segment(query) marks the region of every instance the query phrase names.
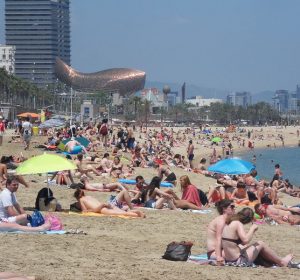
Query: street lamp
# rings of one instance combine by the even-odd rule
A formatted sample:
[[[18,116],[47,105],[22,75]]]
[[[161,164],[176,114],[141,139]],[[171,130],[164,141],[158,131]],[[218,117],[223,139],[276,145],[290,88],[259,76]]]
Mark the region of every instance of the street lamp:
[[[168,110],[168,103],[167,96],[170,92],[171,91],[170,86],[166,85],[163,87],[164,101],[165,103],[166,101],[167,108],[167,112]],[[161,106],[161,124],[163,119],[162,115],[163,113],[163,108]]]

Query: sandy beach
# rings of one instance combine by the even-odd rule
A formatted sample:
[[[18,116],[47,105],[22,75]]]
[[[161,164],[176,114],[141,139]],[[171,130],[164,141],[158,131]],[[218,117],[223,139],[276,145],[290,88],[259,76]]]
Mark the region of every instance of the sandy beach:
[[[198,214],[182,211],[156,210],[144,210],[147,215],[147,219],[124,219],[116,217],[85,217],[63,213],[56,213],[62,219],[65,229],[79,229],[85,231],[88,235],[56,235],[0,233],[1,243],[1,253],[0,271],[11,271],[18,272],[28,275],[35,275],[42,279],[140,279],[144,280],[161,279],[222,279],[300,279],[300,270],[284,268],[270,269],[258,268],[217,267],[184,262],[176,262],[166,261],[161,258],[166,248],[167,244],[173,241],[193,241],[192,254],[206,253],[206,229],[209,222],[217,215],[216,210],[212,208],[212,214]],[[281,256],[293,252],[296,260],[300,261],[300,226],[290,226],[286,225],[272,226],[266,225],[260,225],[253,240],[263,240]],[[263,127],[262,132],[260,128],[253,128],[255,148],[263,148],[270,144],[282,145],[281,140],[276,136],[280,133],[284,136],[285,146],[298,146],[297,127],[278,128],[272,127]],[[32,208],[38,191],[45,186],[45,176],[31,175],[25,177],[31,188],[20,187],[17,193],[18,200],[23,207]],[[17,154],[21,152],[27,157],[41,152],[41,150],[32,148],[28,151],[24,151],[21,143],[7,143],[10,138],[8,131],[0,148],[0,155]],[[192,183],[206,192],[210,184],[215,184],[214,179],[172,167],[178,177],[187,173]],[[73,197],[74,190],[53,185],[52,190],[64,209],[69,209],[69,205],[76,200]],[[200,157],[206,157],[213,151],[210,146],[205,147],[200,143],[195,145],[195,162],[199,162]],[[157,173],[151,168],[136,168],[135,175],[142,175],[148,180]],[[281,200],[288,205],[299,203],[299,199],[280,194]],[[93,193],[91,194],[102,201],[106,201],[111,193]],[[173,150],[184,154],[187,147],[183,145]],[[234,150],[247,150],[247,148],[239,147],[233,142]],[[44,137],[35,137],[38,142],[42,142]],[[176,192],[180,195],[180,187],[176,186]],[[217,153],[221,154],[221,148],[217,146]],[[259,140],[262,134],[263,139]]]

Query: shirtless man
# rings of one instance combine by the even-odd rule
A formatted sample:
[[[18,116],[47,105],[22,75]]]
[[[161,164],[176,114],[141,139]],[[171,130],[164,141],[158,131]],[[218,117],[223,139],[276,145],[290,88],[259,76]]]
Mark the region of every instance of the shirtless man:
[[[127,147],[129,150],[133,150],[134,146],[134,141],[135,141],[133,129],[126,124],[125,129],[126,127],[127,133]]]
[[[291,207],[289,208],[278,205],[267,205],[259,204],[259,203],[254,206],[255,210],[256,213],[264,217],[269,217],[273,219],[275,221],[280,224],[285,224],[287,223],[293,225],[300,225],[300,215],[293,215],[293,213],[295,213],[300,214],[300,208],[296,207]]]
[[[194,158],[194,146],[192,140],[190,140],[189,143],[187,150],[187,155],[189,162],[191,170],[192,168],[193,170],[193,164],[192,162]]]
[[[138,210],[134,210],[130,209],[129,211],[125,211],[116,206],[111,203],[103,203],[99,202],[96,198],[89,196],[85,196],[84,191],[80,189],[77,189],[74,194],[74,196],[78,201],[80,205],[81,210],[84,212],[92,212],[99,213],[107,215],[121,215],[135,217],[140,217],[145,218],[145,214],[142,212]]]
[[[85,175],[83,175],[80,180],[84,185],[84,187],[86,190],[104,192],[109,192],[118,190],[122,191],[122,190],[126,189],[122,184],[118,182],[106,184],[100,183],[90,183],[87,176]]]
[[[73,152],[75,147],[78,146],[82,147],[81,148],[80,152],[82,152],[86,154],[87,152],[84,146],[82,146],[76,139],[72,137],[70,141],[65,145],[65,149],[68,153],[72,153]]]
[[[225,223],[227,218],[235,213],[235,206],[232,200],[225,199],[220,201],[217,205],[217,209],[220,215],[210,222],[207,229],[207,254],[208,258],[216,257],[216,258],[218,265],[223,265],[224,263],[224,259],[222,255],[222,250],[221,243],[222,233],[225,226]]]
[[[76,176],[79,175],[85,175],[92,179],[94,178],[88,173],[92,172],[99,176],[102,174],[95,169],[95,168],[90,165],[85,165],[83,161],[83,156],[82,154],[78,154],[77,156],[77,160],[76,158],[75,163],[77,167],[78,172],[77,172]]]

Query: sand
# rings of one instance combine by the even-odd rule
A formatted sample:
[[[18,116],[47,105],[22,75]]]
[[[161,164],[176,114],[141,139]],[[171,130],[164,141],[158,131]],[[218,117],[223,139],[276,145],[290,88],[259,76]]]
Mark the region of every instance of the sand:
[[[166,211],[145,210],[147,219],[124,219],[113,217],[84,217],[60,213],[56,214],[61,217],[65,229],[78,228],[85,231],[88,235],[46,235],[1,233],[1,252],[0,271],[12,271],[30,275],[35,275],[44,279],[142,279],[146,280],[159,279],[270,279],[300,279],[300,271],[295,269],[281,268],[273,269],[253,268],[216,267],[183,262],[172,262],[161,259],[167,244],[173,241],[193,241],[192,254],[204,253],[206,249],[206,230],[208,222],[217,215],[214,208],[212,214],[197,214],[179,211]],[[276,226],[260,225],[253,240],[262,240],[267,243],[282,256],[293,252],[296,259],[300,261],[300,227],[284,225]],[[17,193],[18,200],[23,207],[33,207],[38,190],[45,186],[43,177],[33,175],[25,177],[30,184],[30,189],[20,187]],[[23,151],[25,156],[42,152],[34,148],[24,152],[21,143],[7,144],[9,137],[5,136],[3,145],[0,149],[0,155],[6,155]],[[68,209],[70,203],[75,201],[72,197],[74,190],[53,186],[54,195],[60,202],[64,209]],[[290,127],[286,129],[264,128],[264,133],[281,133],[286,136],[285,145],[297,145],[296,128]],[[213,179],[194,173],[188,173],[193,183],[206,191],[209,185],[216,183]],[[196,160],[211,152],[210,147],[206,148],[196,144]],[[155,174],[154,170],[137,168],[135,174],[140,174],[149,179]],[[281,195],[282,200],[287,204],[299,203],[299,199]],[[255,141],[255,147],[265,147],[271,140]],[[91,193],[103,201],[111,194]],[[176,169],[176,176],[187,174],[183,169]],[[184,152],[185,147],[180,147],[179,151]],[[180,194],[179,186],[175,190]],[[276,140],[279,147],[281,140]],[[37,179],[38,183],[30,182]]]

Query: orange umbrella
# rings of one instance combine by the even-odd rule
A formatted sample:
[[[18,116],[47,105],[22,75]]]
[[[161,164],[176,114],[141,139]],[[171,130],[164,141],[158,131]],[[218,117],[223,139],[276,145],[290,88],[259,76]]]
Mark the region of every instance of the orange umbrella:
[[[39,114],[28,112],[23,113],[16,116],[20,117],[28,117],[35,118],[39,118]]]

